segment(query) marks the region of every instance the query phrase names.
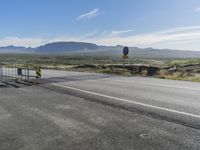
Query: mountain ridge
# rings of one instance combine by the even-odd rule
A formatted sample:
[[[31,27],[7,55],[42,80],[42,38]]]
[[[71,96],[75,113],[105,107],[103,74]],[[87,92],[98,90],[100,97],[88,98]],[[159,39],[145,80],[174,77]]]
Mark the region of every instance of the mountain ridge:
[[[122,45],[110,46],[106,46],[98,45],[93,43],[81,42],[71,42],[73,41],[67,42],[62,41],[60,42],[54,42],[39,46],[39,47],[34,48],[28,47],[28,48],[21,46],[15,46],[11,45],[3,47],[0,47],[0,53],[23,53],[44,54],[56,54],[75,53],[93,53],[97,55],[121,55],[122,53],[123,46]],[[192,51],[182,50],[164,49],[160,49],[150,48],[152,47],[147,48],[129,47],[130,51],[130,56],[131,54],[135,56],[135,57],[150,58],[200,58],[200,51]]]

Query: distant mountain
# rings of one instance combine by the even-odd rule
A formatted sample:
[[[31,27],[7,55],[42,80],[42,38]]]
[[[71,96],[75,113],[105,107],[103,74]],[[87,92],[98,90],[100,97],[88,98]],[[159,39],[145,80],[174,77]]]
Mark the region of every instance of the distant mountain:
[[[112,56],[116,55],[120,57],[122,54],[123,45],[111,46],[99,46],[95,44],[91,43],[77,42],[53,42],[55,43],[51,43],[35,48],[16,47],[14,46],[0,47],[0,53],[27,53],[48,54],[76,54],[95,55],[108,56],[108,55]],[[130,47],[130,52],[129,56],[131,57],[140,58],[200,58],[200,51],[184,51],[180,50],[162,49],[146,48]]]
[[[32,48],[20,47],[13,46],[11,45],[12,46],[0,47],[0,53],[24,53],[31,52]]]
[[[129,47],[130,53],[129,51],[129,55],[130,57],[141,58],[176,58],[200,58],[200,51],[181,50],[163,49],[144,48],[133,47]],[[108,55],[122,55],[122,51],[123,47],[102,47],[95,51],[95,52],[100,54],[103,55],[103,54]]]
[[[98,49],[98,46],[95,44],[90,43],[76,42],[56,42],[54,43],[50,43],[39,47],[35,49],[35,52],[44,53],[64,53],[68,52],[83,51],[94,50]]]

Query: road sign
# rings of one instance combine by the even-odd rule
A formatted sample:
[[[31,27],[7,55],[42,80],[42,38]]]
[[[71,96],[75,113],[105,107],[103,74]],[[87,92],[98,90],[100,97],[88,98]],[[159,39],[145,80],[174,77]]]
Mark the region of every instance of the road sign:
[[[123,50],[123,57],[122,55],[123,63],[123,75],[125,72],[125,59],[128,59],[129,49],[128,47],[124,47]]]
[[[36,68],[36,76],[37,80],[39,78],[41,78],[41,69],[40,68]]]
[[[123,49],[123,53],[126,57],[129,53],[129,48],[128,47],[124,47]]]

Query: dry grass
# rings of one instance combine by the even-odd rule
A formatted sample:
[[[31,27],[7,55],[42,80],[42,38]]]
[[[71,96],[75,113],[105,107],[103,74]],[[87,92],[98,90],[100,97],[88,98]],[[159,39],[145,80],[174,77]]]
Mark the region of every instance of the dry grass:
[[[169,72],[165,70],[161,70],[156,77],[168,79],[175,80],[182,80],[189,81],[200,82],[200,74],[189,73],[185,72],[177,72],[169,73]]]

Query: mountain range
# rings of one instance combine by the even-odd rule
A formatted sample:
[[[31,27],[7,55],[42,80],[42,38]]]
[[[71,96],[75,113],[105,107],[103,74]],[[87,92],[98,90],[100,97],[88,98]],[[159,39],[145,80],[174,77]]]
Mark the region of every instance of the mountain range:
[[[100,46],[92,43],[78,42],[53,42],[55,43],[51,43],[34,48],[28,47],[30,48],[22,47],[10,46],[4,47],[0,47],[0,53],[23,53],[42,54],[56,54],[81,53],[85,53],[99,55],[122,55],[122,52],[123,46],[119,45],[115,46]],[[192,51],[184,50],[186,51],[180,50],[164,49],[144,48],[133,47],[129,47],[130,51],[130,55],[139,58],[200,58],[200,51]]]

